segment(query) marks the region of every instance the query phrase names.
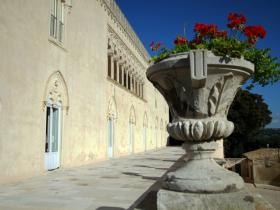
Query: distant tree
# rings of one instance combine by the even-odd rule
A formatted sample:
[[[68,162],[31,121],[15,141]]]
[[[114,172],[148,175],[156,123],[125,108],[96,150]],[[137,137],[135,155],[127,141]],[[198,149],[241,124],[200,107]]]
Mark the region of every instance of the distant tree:
[[[268,146],[274,148],[280,148],[280,131],[279,127],[278,129],[267,128],[263,130],[262,130],[260,134],[255,137],[257,144],[261,147],[266,147]]]
[[[264,101],[261,95],[251,93],[246,90],[239,90],[232,104],[228,114],[228,119],[234,123],[235,129],[232,135],[227,138],[224,142],[225,154],[226,157],[240,157],[244,153],[256,149],[260,147],[259,143],[255,138],[264,128],[272,120],[271,116],[271,112],[268,107],[268,106]]]

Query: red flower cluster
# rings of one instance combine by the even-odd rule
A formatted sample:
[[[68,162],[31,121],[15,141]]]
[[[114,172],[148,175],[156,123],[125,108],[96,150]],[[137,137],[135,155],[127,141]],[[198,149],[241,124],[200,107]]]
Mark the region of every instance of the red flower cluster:
[[[155,43],[153,40],[152,43],[151,42],[150,47],[152,51],[156,51],[161,47],[161,43],[159,42]]]
[[[257,40],[257,38],[261,38],[263,39],[265,37],[266,33],[265,29],[261,26],[247,26],[246,28],[245,26],[244,32],[245,36],[249,37],[248,38],[248,42],[251,44],[255,44]]]
[[[263,38],[264,38],[266,34],[266,33],[265,29],[261,26],[247,26],[246,28],[245,26],[244,33],[248,38],[256,37]]]
[[[217,32],[216,32],[215,36],[218,37],[220,37],[227,38],[228,34],[228,32],[226,31],[219,31]]]
[[[182,45],[187,44],[187,39],[185,37],[178,35],[174,41],[174,44],[178,46],[178,45]]]
[[[211,37],[209,38],[220,37],[226,38],[227,36],[227,31],[219,31],[217,26],[213,24],[208,24],[196,23],[195,26],[194,31],[199,34],[197,34],[195,40],[194,38],[194,43],[197,43],[195,44],[201,43],[202,38],[206,36]]]
[[[218,28],[217,26],[213,24],[209,24],[208,26],[208,24],[196,23],[195,26],[194,31],[200,34],[199,35],[199,36],[203,37],[207,35],[212,36],[213,36],[218,32]]]
[[[234,29],[238,29],[243,25],[246,23],[246,18],[243,14],[231,13],[228,15],[228,19],[229,23],[227,25],[229,28]]]

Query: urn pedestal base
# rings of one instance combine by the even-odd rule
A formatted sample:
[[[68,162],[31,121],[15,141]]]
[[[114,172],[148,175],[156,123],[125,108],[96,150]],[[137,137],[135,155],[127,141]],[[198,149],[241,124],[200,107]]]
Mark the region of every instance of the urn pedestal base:
[[[245,190],[240,191],[231,193],[204,194],[188,193],[177,192],[165,190],[160,190],[157,195],[157,209],[160,210],[276,210],[268,202],[258,195],[253,195],[249,192]]]
[[[202,143],[190,144],[185,143],[184,147],[186,151],[189,156],[184,165],[180,168],[173,172],[168,173],[163,187],[166,189],[171,190],[182,192],[203,193],[222,193],[235,192],[240,190],[244,187],[244,183],[242,178],[236,173],[230,171],[222,167],[216,163],[212,156],[218,146],[216,142],[206,142]]]

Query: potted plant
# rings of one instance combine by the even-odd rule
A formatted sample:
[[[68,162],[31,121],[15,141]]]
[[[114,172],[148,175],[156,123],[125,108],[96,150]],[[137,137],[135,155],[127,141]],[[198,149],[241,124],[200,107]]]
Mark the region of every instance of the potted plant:
[[[228,27],[230,31],[220,31],[216,25],[197,23],[194,28],[195,35],[193,40],[189,41],[183,36],[178,36],[174,42],[174,48],[169,50],[158,43],[151,43],[151,49],[160,53],[152,58],[152,64],[147,71],[147,77],[161,93],[168,103],[173,121],[166,126],[170,135],[176,139],[184,141],[184,147],[189,157],[184,166],[173,172],[169,172],[165,181],[165,187],[176,191],[213,193],[238,191],[243,188],[244,183],[240,176],[221,167],[214,161],[211,155],[215,150],[217,146],[215,141],[229,136],[234,131],[234,124],[227,120],[227,113],[237,91],[243,83],[251,77],[252,81],[250,87],[257,83],[263,86],[275,82],[280,79],[279,66],[276,58],[271,57],[269,49],[256,49],[256,40],[265,38],[266,32],[262,26],[246,26],[246,19],[243,14],[231,13],[228,17]]]

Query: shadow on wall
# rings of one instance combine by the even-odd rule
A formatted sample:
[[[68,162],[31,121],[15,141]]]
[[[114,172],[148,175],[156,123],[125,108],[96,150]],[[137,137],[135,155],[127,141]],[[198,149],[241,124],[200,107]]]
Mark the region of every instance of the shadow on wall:
[[[279,175],[273,179],[269,184],[272,185],[280,187],[280,175]]]

